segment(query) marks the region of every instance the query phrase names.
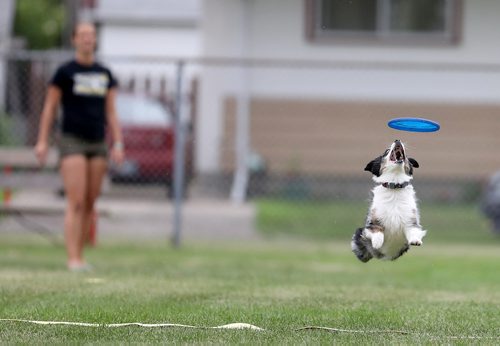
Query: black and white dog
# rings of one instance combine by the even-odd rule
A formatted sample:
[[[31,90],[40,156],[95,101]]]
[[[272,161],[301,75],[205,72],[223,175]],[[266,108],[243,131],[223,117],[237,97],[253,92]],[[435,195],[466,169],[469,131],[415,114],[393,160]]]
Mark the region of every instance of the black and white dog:
[[[363,262],[367,262],[374,257],[379,259],[394,260],[398,258],[408,251],[410,245],[421,246],[422,238],[426,235],[426,231],[422,229],[414,188],[410,183],[413,177],[413,168],[418,168],[420,164],[414,159],[408,157],[402,141],[396,140],[383,154],[367,164],[364,170],[373,173],[373,180],[378,184],[373,190],[373,199],[369,209],[364,228],[357,229],[352,239],[351,245],[353,253]]]

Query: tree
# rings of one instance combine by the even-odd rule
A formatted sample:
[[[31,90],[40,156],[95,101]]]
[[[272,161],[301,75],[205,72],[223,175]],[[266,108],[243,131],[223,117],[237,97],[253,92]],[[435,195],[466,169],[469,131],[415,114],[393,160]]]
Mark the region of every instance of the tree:
[[[16,0],[16,7],[14,25],[14,32],[15,36],[25,38],[28,49],[48,49],[62,46],[63,34],[63,29],[65,26],[65,7],[62,0]]]

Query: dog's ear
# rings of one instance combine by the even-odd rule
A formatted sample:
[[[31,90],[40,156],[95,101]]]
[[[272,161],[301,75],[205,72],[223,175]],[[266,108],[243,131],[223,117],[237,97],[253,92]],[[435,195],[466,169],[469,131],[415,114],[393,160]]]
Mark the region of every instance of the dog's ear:
[[[408,159],[412,166],[416,168],[419,168],[419,164],[415,159],[411,158]]]
[[[384,157],[380,156],[375,159],[369,162],[366,166],[364,170],[370,172],[378,177],[380,176],[380,171],[382,159]]]
[[[413,174],[413,168],[419,168],[419,164],[416,160],[412,158],[408,158],[409,164],[410,162],[409,167],[408,173],[411,177]]]

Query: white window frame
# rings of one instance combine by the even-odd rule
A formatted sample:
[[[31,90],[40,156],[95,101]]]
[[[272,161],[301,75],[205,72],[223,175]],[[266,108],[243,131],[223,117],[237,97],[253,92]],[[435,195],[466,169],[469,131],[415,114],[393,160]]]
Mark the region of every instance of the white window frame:
[[[321,5],[323,0],[306,0],[306,36],[311,41],[323,42],[348,41],[358,41],[383,43],[410,44],[418,43],[431,44],[456,44],[459,40],[461,32],[460,32],[462,8],[462,0],[445,0],[445,27],[443,32],[403,32],[391,31],[389,27],[390,23],[390,0],[377,0],[376,29],[371,31],[325,30],[321,25]]]

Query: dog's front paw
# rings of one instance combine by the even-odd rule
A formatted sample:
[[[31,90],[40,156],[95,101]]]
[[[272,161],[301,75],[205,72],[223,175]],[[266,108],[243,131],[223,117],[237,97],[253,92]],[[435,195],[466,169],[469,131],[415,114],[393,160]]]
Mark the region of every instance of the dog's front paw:
[[[421,246],[423,242],[422,243],[422,238],[426,235],[426,231],[418,228],[413,228],[408,230],[406,234],[408,241],[409,244],[413,246]]]
[[[384,241],[384,237],[383,233],[379,232],[375,232],[377,233],[373,233],[371,236],[372,247],[375,249],[380,249],[382,246]]]

